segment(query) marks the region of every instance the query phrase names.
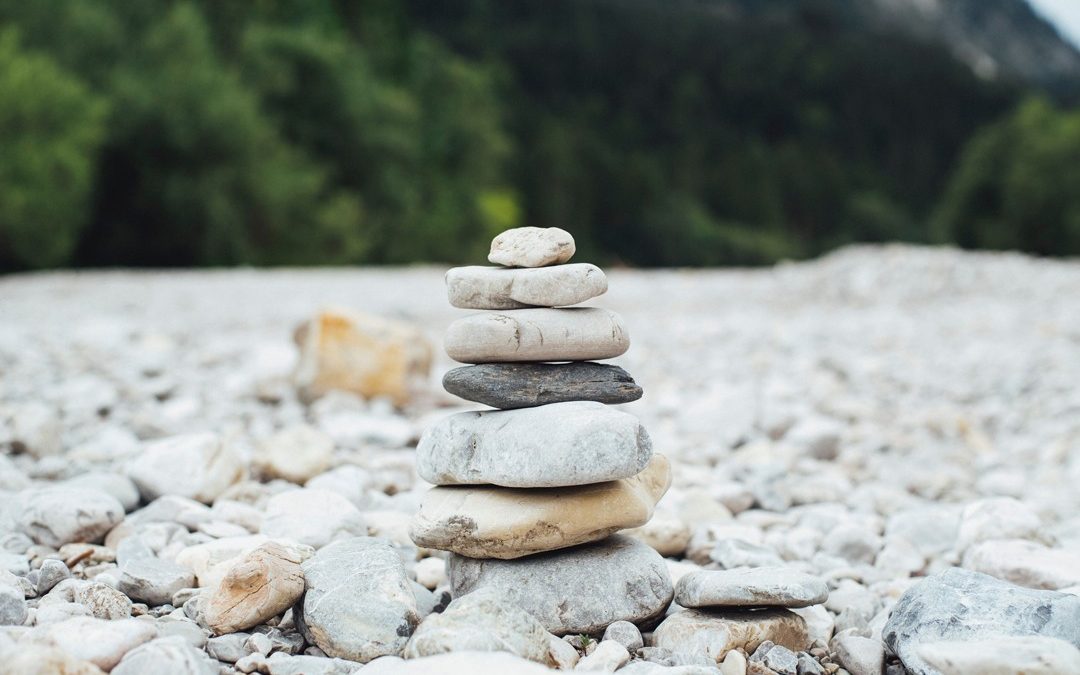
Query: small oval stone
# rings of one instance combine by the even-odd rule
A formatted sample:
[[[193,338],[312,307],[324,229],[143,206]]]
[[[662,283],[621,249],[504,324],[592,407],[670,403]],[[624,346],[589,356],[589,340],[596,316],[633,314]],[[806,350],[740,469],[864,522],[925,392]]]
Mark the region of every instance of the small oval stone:
[[[520,227],[504,231],[493,239],[488,258],[489,262],[505,266],[535,268],[567,262],[577,252],[573,236],[568,232],[559,228]]]

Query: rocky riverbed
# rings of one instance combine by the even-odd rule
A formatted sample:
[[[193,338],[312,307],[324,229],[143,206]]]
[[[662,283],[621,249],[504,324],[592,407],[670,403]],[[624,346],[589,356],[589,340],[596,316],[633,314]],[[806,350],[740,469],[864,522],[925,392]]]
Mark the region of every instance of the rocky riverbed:
[[[473,593],[455,602],[441,553],[415,547],[406,530],[428,486],[415,473],[414,450],[422,430],[449,412],[476,409],[442,391],[438,380],[453,365],[439,345],[448,323],[466,313],[448,306],[442,268],[40,274],[0,278],[0,672],[143,673],[526,673],[556,667],[629,673],[887,673],[1080,671],[1080,263],[912,247],[859,247],[809,262],[748,271],[607,271],[611,290],[596,303],[620,313],[629,329],[631,349],[617,360],[646,392],[621,409],[638,416],[672,466],[673,482],[647,526],[627,532],[664,554],[678,603],[750,593],[763,605],[798,598],[801,621],[771,609],[718,616],[672,604],[664,627],[619,622],[594,635],[555,637],[532,617],[492,593]],[[372,400],[297,387],[295,329],[325,307],[351,308],[409,322],[436,347],[430,375],[419,387]],[[528,593],[556,592],[559,574],[588,574],[582,567],[549,566]],[[615,588],[617,579],[597,580],[597,603],[626,601]],[[729,578],[684,575],[746,567]]]

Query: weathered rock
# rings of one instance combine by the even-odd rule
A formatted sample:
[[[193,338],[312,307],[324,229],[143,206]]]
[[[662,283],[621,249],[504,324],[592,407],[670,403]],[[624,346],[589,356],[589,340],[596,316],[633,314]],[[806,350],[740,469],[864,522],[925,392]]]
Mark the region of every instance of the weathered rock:
[[[958,568],[950,568],[944,572],[924,579],[905,592],[897,602],[883,631],[884,642],[901,660],[906,668],[916,675],[934,675],[936,671],[917,653],[921,645],[945,640],[962,641],[990,639],[1000,635],[1025,636],[1042,636],[1060,638],[1080,649],[1080,597],[1049,591],[1027,589],[975,572]]]
[[[71,577],[71,573],[66,564],[62,560],[49,559],[45,559],[38,570],[38,578],[35,587],[38,596],[42,596],[47,593],[60,582]]]
[[[1027,675],[1080,675],[1080,650],[1065,641],[1055,638],[1036,636],[997,636],[989,639],[966,641],[942,641],[923,644],[918,647],[917,653],[929,666],[938,670],[943,675],[1013,675],[1020,673]]]
[[[675,588],[675,600],[679,605],[689,608],[727,607],[804,607],[825,602],[829,595],[828,586],[819,578],[787,567],[764,567],[723,570],[703,570],[689,573],[681,578]]]
[[[128,473],[145,499],[151,501],[165,495],[176,495],[209,504],[230,486],[242,479],[246,469],[242,458],[232,443],[223,440],[216,434],[207,432],[178,435],[148,443],[131,465]]]
[[[537,663],[547,663],[549,648],[547,631],[532,615],[506,601],[497,589],[485,588],[456,599],[440,614],[432,614],[419,625],[406,646],[404,653],[405,658],[416,658],[454,651],[475,651],[480,652],[505,651]]]
[[[506,652],[464,652],[441,654],[417,659],[403,660],[389,658],[381,659],[364,667],[362,675],[466,675],[551,675],[551,671],[544,666],[521,658]]]
[[[614,672],[629,661],[630,655],[626,647],[613,640],[600,642],[593,652],[581,659],[575,667],[575,671],[592,672]]]
[[[641,633],[637,626],[627,621],[616,621],[609,625],[603,633],[602,640],[614,640],[620,643],[631,653],[643,647],[643,641]]]
[[[645,429],[635,417],[595,402],[568,402],[518,410],[457,413],[442,419],[425,432],[417,448],[417,472],[426,480],[437,485],[492,484],[508,487],[566,487],[628,478],[644,470],[652,453],[652,444]]]
[[[41,607],[51,603],[76,603],[86,607],[94,618],[106,620],[116,620],[126,618],[131,615],[132,602],[127,596],[115,589],[101,582],[75,579],[68,579],[58,583],[40,602]]]
[[[189,546],[176,554],[175,561],[195,573],[198,586],[202,588],[216,587],[238,557],[250,552],[259,546],[271,540],[262,534],[237,537],[227,537]]]
[[[304,578],[301,565],[313,552],[310,548],[298,546],[286,546],[276,542],[268,542],[251,551],[232,564],[203,607],[205,623],[215,634],[220,635],[248,629],[282,613],[296,602],[304,593]]]
[[[1080,551],[1049,548],[1038,543],[1020,539],[983,541],[968,548],[963,558],[963,567],[1030,588],[1054,590],[1080,584]]]
[[[761,664],[770,671],[779,675],[797,675],[798,658],[795,652],[781,645],[777,645],[770,641],[765,641],[755,650],[749,660],[749,664]]]
[[[465,363],[560,361],[584,361],[614,358],[626,352],[629,347],[629,335],[620,316],[606,309],[588,308],[531,309],[475,314],[456,320],[448,327],[444,342],[446,353],[454,360]]]
[[[119,501],[126,511],[131,511],[138,506],[140,498],[139,492],[133,481],[128,477],[119,473],[96,471],[90,471],[76,476],[68,480],[64,484],[72,486],[99,490],[111,495]]]
[[[207,643],[207,653],[213,658],[226,663],[234,663],[251,653],[247,648],[245,644],[250,635],[249,633],[237,632],[210,638]]]
[[[16,586],[3,584],[0,579],[0,626],[18,626],[23,624],[27,617],[27,607],[23,591]]]
[[[114,675],[143,675],[149,673],[156,675],[216,675],[219,671],[217,662],[213,661],[202,651],[191,646],[179,636],[157,638],[139,646],[127,653],[116,667],[110,672]]]
[[[503,409],[515,409],[569,401],[595,401],[608,404],[631,402],[642,397],[642,390],[627,372],[618,366],[588,362],[574,362],[559,364],[531,363],[490,363],[456,368],[449,371],[443,377],[443,386],[445,390],[464,399]]]
[[[884,649],[881,641],[852,634],[845,633],[836,636],[831,643],[832,651],[835,655],[836,661],[852,675],[881,675],[884,665]]]
[[[546,228],[520,227],[504,231],[493,239],[488,257],[490,263],[511,267],[537,268],[566,262],[574,255],[576,248],[572,235],[563,229],[552,227]]]
[[[58,648],[50,646],[21,643],[17,647],[5,650],[0,643],[0,674],[5,675],[104,675],[104,671],[89,661],[79,659]]]
[[[334,540],[366,535],[368,531],[364,518],[355,506],[339,494],[327,491],[311,489],[299,489],[282,492],[268,500],[260,531],[265,536],[292,540],[319,549]]]
[[[22,508],[18,516],[18,527],[37,543],[57,548],[70,542],[96,542],[124,518],[124,507],[113,497],[99,490],[58,486],[29,490],[21,494]]]
[[[296,330],[295,338],[300,350],[300,359],[293,377],[303,396],[310,399],[319,397],[332,390],[344,390],[369,398],[384,396],[392,399],[396,405],[404,405],[428,378],[432,359],[432,347],[418,327],[410,323],[350,310],[333,309],[324,311]]]
[[[38,644],[57,647],[74,658],[90,662],[104,670],[112,670],[127,653],[139,645],[156,637],[156,630],[151,622],[134,619],[123,619],[111,621],[87,617],[77,617],[35,628],[22,640]]]
[[[298,425],[278,432],[261,443],[253,458],[253,466],[266,478],[281,478],[298,484],[302,484],[329,469],[333,460],[334,442],[328,435],[319,430],[307,425]]]
[[[656,509],[649,521],[639,527],[622,531],[625,536],[630,536],[647,544],[663,556],[668,557],[681,556],[686,550],[692,535],[690,527],[676,514],[666,510]]]
[[[465,309],[502,310],[532,307],[554,307],[574,305],[601,295],[607,291],[607,281],[603,271],[587,262],[549,267],[508,269],[500,267],[474,266],[451,268],[445,277],[450,305]]]
[[[579,662],[580,658],[578,651],[565,640],[554,635],[548,634],[549,658],[549,665],[560,670],[570,670]]]
[[[625,620],[639,625],[647,623],[663,614],[671,600],[673,592],[663,559],[649,547],[632,539],[616,535],[605,540],[568,549],[509,561],[476,559],[453,555],[448,559],[452,593],[455,598],[481,588],[494,588],[512,603],[534,615],[549,632],[559,635],[571,633],[598,633],[614,621]]]
[[[1015,498],[1006,497],[979,500],[969,504],[964,508],[956,542],[956,549],[961,552],[980,542],[998,539],[1038,539],[1043,528],[1039,518],[1029,507]]]
[[[469,557],[510,559],[599,540],[623,528],[640,525],[649,519],[656,503],[670,485],[670,464],[662,455],[654,455],[643,472],[625,479],[570,488],[512,489],[485,486],[471,487],[462,486],[436,487],[428,492],[410,529],[410,536],[418,546],[451,551]]]
[[[331,656],[363,662],[385,655],[399,655],[419,622],[416,604],[401,558],[385,540],[366,537],[358,537],[335,542],[320,550],[302,566],[306,591],[293,616],[300,614],[299,626],[307,639]]]
[[[132,599],[153,606],[157,606],[171,603],[172,597],[178,590],[195,587],[195,577],[190,570],[171,561],[150,557],[132,560],[122,566],[118,589]]]
[[[653,632],[653,645],[689,656],[705,657],[717,663],[722,662],[729,651],[740,648],[751,654],[762,642],[769,641],[797,652],[808,648],[809,640],[805,624],[802,618],[786,609],[770,609],[754,610],[732,609],[721,611],[691,610],[677,612],[668,616]]]
[[[270,675],[348,675],[359,672],[359,665],[354,662],[337,658],[329,658],[321,656],[291,655],[281,652],[275,652],[266,659],[265,671]]]

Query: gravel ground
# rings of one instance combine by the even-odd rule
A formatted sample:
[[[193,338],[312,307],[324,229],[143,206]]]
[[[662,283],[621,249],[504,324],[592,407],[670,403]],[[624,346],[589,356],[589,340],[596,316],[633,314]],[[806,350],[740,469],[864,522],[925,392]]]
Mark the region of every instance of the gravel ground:
[[[589,303],[619,312],[630,329],[631,349],[615,362],[630,372],[646,392],[642,400],[619,407],[639,417],[675,470],[672,488],[659,504],[655,528],[638,535],[664,540],[673,579],[692,569],[733,567],[746,557],[784,564],[825,579],[833,593],[825,608],[807,616],[816,644],[806,651],[827,671],[872,672],[899,668],[884,623],[899,595],[922,577],[956,565],[1030,588],[1072,590],[1080,579],[1080,263],[1004,254],[975,254],[946,249],[891,246],[846,248],[819,260],[758,270],[608,272],[610,292]],[[305,421],[334,439],[333,466],[360,466],[368,482],[349,500],[366,519],[366,529],[408,548],[402,529],[425,487],[412,472],[412,447],[428,423],[464,405],[437,387],[452,362],[438,350],[429,392],[402,410],[337,394],[305,407],[287,379],[297,359],[291,336],[295,327],[322,307],[349,307],[416,322],[437,346],[448,323],[466,313],[448,306],[440,267],[368,269],[47,273],[0,278],[0,452],[0,576],[8,568],[26,593],[5,630],[0,595],[0,649],[56,649],[109,670],[117,663],[185,663],[177,671],[309,672],[269,652],[313,655],[346,673],[355,663],[325,659],[326,651],[300,639],[288,612],[243,635],[267,634],[275,646],[247,645],[204,662],[205,640],[192,633],[170,647],[162,621],[201,619],[196,607],[148,599],[127,580],[119,535],[91,554],[62,548],[100,539],[120,519],[104,504],[88,518],[102,520],[100,532],[27,538],[29,501],[48,484],[92,486],[118,499],[139,533],[134,486],[123,476],[149,443],[175,435],[207,431],[236,443],[244,471],[252,449],[281,429]],[[80,620],[77,598],[47,613],[46,591],[32,590],[47,559],[66,559],[76,579],[98,579],[136,601],[131,613],[155,618],[157,633],[114,640],[113,654],[91,660],[73,632],[46,634],[50,623]],[[217,504],[190,523],[179,512],[159,519],[182,523],[183,532],[141,536],[152,560],[184,568],[182,551],[207,541],[267,531],[268,500],[289,486],[277,482],[226,493],[233,510]],[[404,573],[434,591],[433,605],[445,601],[446,580],[422,550],[408,557]],[[649,635],[632,663],[698,664],[649,651]],[[170,587],[164,567],[147,583],[158,593],[195,585],[183,575]],[[764,669],[769,652],[740,645]],[[1080,647],[1079,626],[1063,638]],[[340,522],[327,540],[355,525]],[[305,559],[310,550],[278,553]],[[1003,623],[996,633],[1018,633]]]

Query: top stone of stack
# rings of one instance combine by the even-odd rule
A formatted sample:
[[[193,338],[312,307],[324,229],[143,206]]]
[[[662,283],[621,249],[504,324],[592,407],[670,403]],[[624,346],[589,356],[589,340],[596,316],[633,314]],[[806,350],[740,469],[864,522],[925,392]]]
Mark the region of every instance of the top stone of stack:
[[[574,239],[570,233],[558,228],[521,227],[505,231],[493,239],[488,258],[489,262],[507,267],[516,267],[535,268],[561,264],[569,261],[576,251]]]

